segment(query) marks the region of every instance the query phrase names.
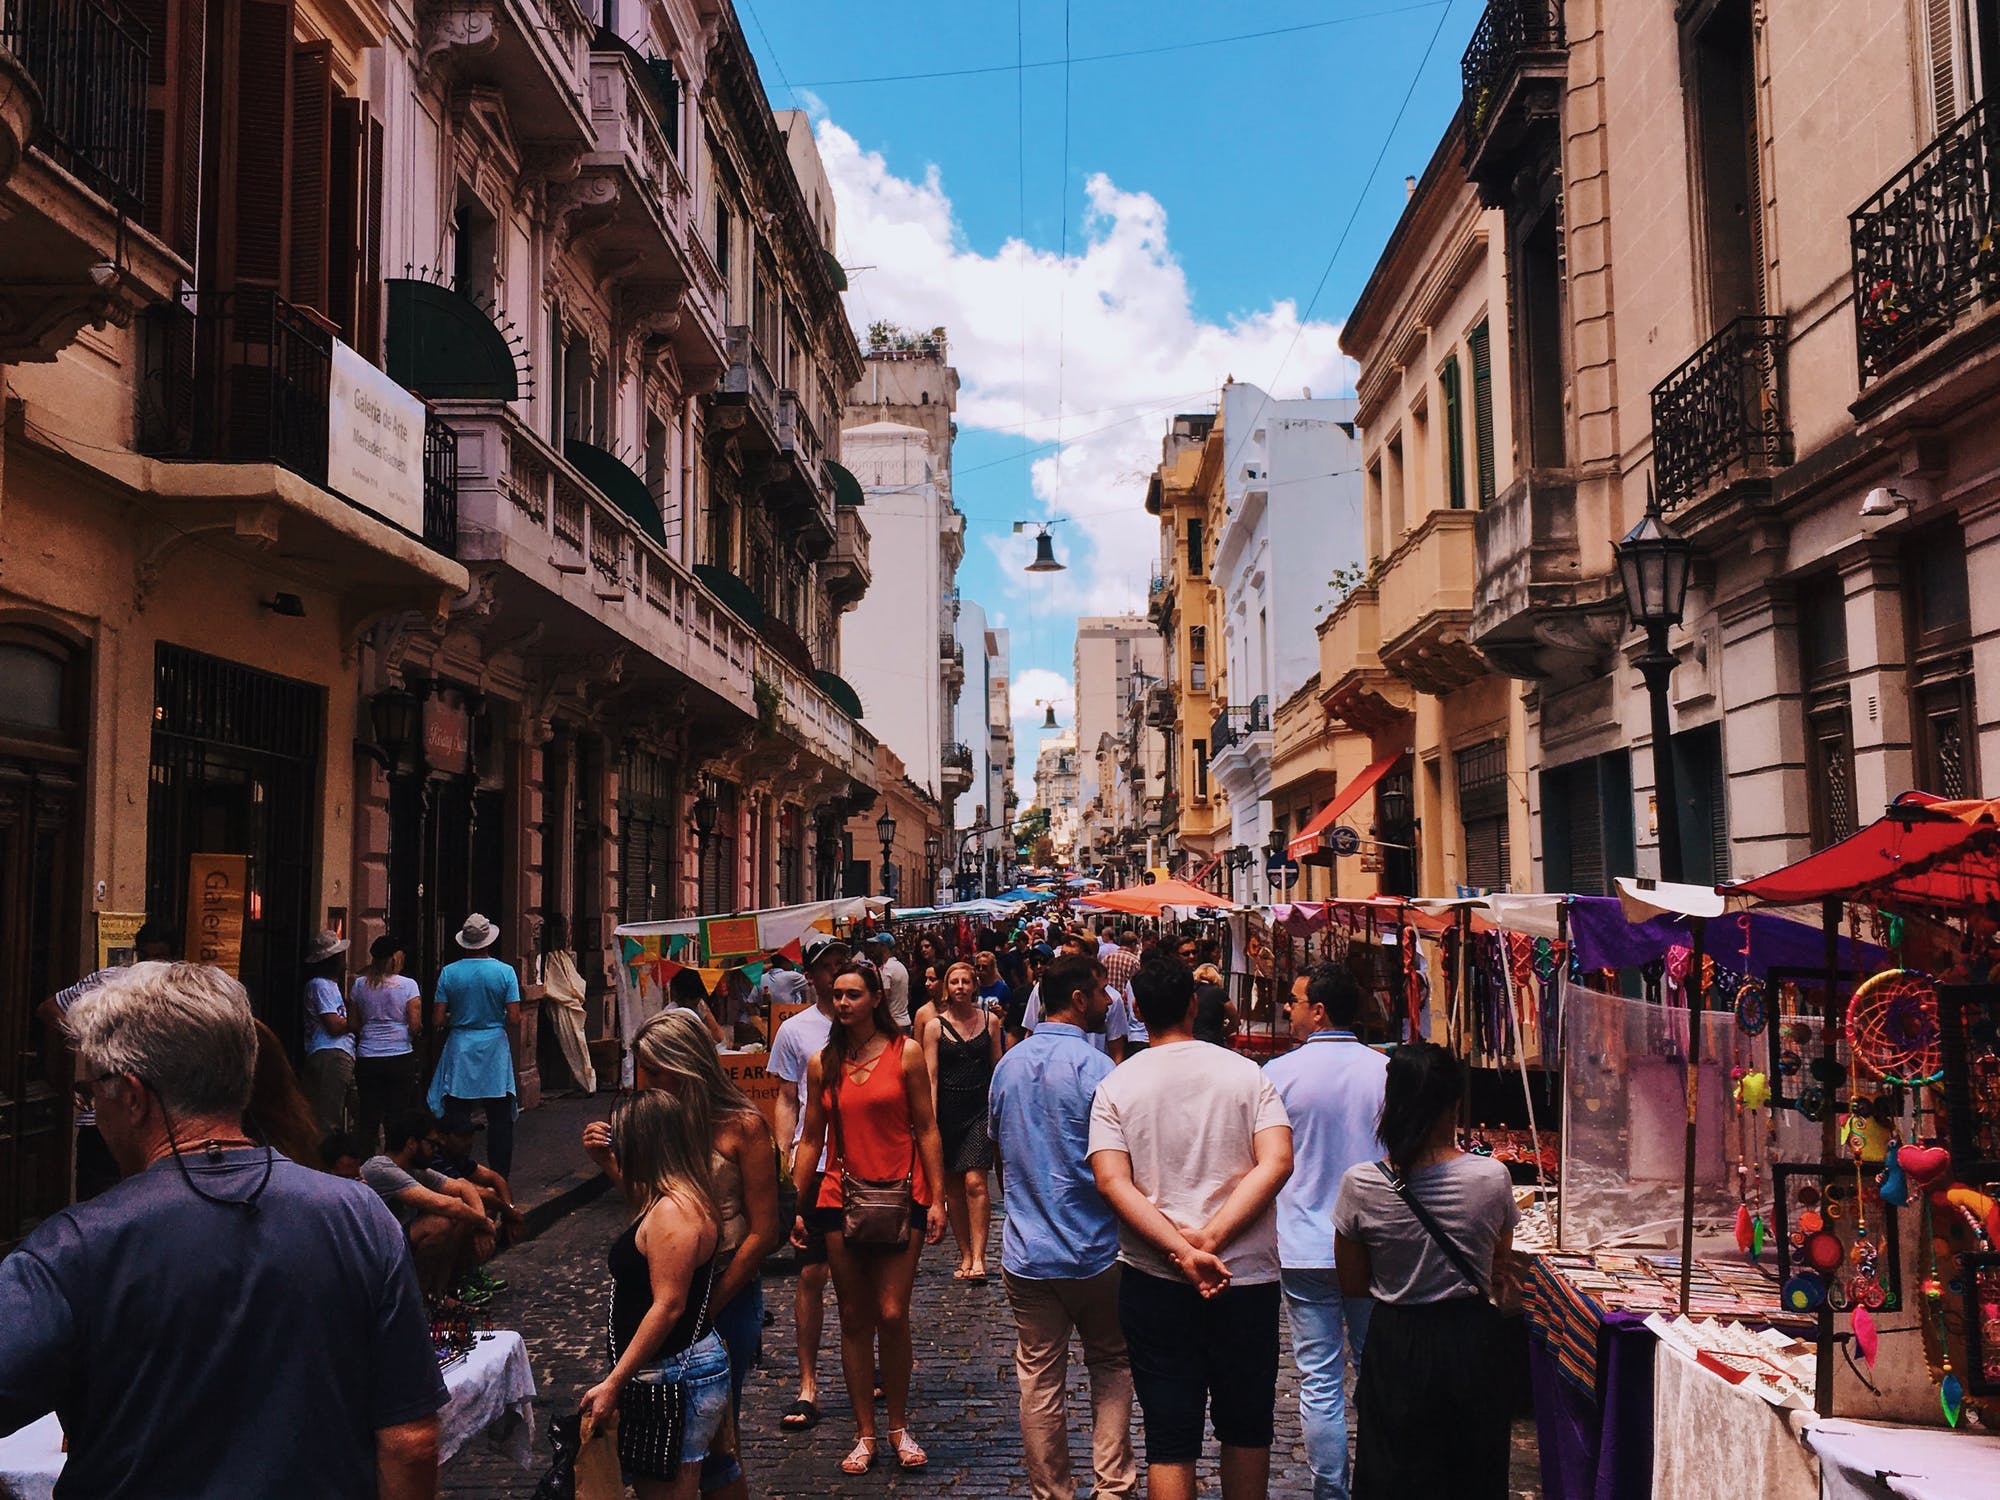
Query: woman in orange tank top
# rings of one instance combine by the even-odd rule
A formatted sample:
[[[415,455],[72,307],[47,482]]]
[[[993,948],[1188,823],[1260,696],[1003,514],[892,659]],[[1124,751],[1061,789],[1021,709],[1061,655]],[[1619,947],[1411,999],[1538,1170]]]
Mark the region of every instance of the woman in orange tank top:
[[[880,975],[871,963],[856,962],[843,967],[833,981],[834,1026],[826,1049],[809,1064],[806,1113],[793,1164],[793,1180],[800,1185],[801,1235],[808,1213],[824,1232],[840,1310],[843,1373],[857,1421],[858,1441],[840,1466],[845,1473],[862,1474],[874,1465],[878,1450],[873,1395],[878,1349],[889,1446],[901,1468],[923,1468],[928,1458],[906,1429],[906,1411],[912,1364],[909,1302],[922,1245],[937,1242],[945,1228],[943,1148],[934,1118],[931,1085],[922,1050],[900,1033],[889,1010]],[[914,1205],[910,1232],[901,1246],[849,1246],[842,1230],[842,1174],[880,1183],[910,1178]],[[823,1178],[815,1172],[837,1108],[835,1143]]]

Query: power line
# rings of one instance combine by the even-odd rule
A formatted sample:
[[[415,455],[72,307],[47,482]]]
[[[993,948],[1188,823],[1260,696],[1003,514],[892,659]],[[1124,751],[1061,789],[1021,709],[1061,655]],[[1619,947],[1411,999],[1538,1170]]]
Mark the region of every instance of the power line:
[[[1430,9],[1449,4],[1449,0],[1420,0],[1413,4],[1384,8],[1311,22],[1153,46],[1027,62],[1017,56],[1016,62],[895,74],[808,81],[800,87],[819,88],[944,79],[1068,67],[1073,64],[1107,62],[1167,54],[1303,33]]]
[[[797,91],[789,81],[768,35],[750,0],[741,0],[743,8],[747,11],[761,38],[774,68],[776,69],[781,82],[796,107],[798,100]]]

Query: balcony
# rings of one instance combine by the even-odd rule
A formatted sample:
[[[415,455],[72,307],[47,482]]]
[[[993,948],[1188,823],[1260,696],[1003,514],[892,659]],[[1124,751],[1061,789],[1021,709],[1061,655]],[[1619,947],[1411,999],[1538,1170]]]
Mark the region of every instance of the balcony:
[[[1387,559],[1378,585],[1381,640],[1379,655],[1383,667],[1421,692],[1442,697],[1485,674],[1488,669],[1468,638],[1477,586],[1475,534],[1478,512],[1446,509],[1430,512]]]
[[[969,747],[961,743],[949,742],[941,747],[940,764],[941,792],[947,796],[956,796],[971,789],[974,779],[973,753]]]
[[[1411,711],[1413,701],[1408,683],[1386,670],[1379,657],[1380,631],[1379,592],[1373,585],[1354,588],[1319,627],[1321,704],[1329,718],[1365,735],[1387,728]]]
[[[943,679],[947,686],[959,686],[965,679],[964,651],[962,646],[949,632],[939,636],[939,652]]]
[[[1176,592],[1176,582],[1170,567],[1156,567],[1151,577],[1148,588],[1147,617],[1156,625],[1165,628],[1173,614]]]
[[[1461,61],[1466,170],[1487,206],[1496,206],[1506,193],[1514,166],[1536,134],[1558,122],[1567,72],[1567,53],[1562,0],[1490,0]]]
[[[1147,690],[1144,709],[1145,721],[1148,727],[1165,730],[1173,728],[1178,723],[1178,707],[1172,687],[1162,685],[1152,687]]]
[[[872,782],[874,744],[824,686],[743,620],[623,509],[509,408],[490,403],[445,402],[438,409],[457,435],[460,491],[459,556],[472,566],[492,565],[501,592],[515,594],[524,616],[538,621],[547,650],[584,662],[619,661],[626,680],[648,672],[692,693],[696,706],[717,701],[770,730],[757,744],[783,756],[802,748],[837,772]]]
[[[530,175],[548,177],[561,185],[566,170],[574,172],[575,152],[591,150],[597,138],[587,106],[589,91],[589,48],[593,27],[573,0],[421,0],[418,6],[418,73],[429,73],[448,57],[453,85],[460,90],[496,90],[507,122],[500,127],[531,149],[524,153]]]
[[[1209,741],[1211,763],[1232,749],[1248,749],[1257,737],[1262,736],[1267,749],[1272,726],[1266,696],[1260,695],[1248,705],[1227,706],[1217,711],[1211,721]]]
[[[1893,400],[1926,393],[1912,387],[1933,386],[1932,406],[1959,406],[1977,392],[1964,388],[1975,381],[1980,391],[2000,384],[1984,345],[1992,341],[1972,331],[1986,323],[2000,294],[2000,245],[1995,238],[1995,213],[2000,210],[2000,104],[1991,95],[1952,123],[1922,152],[1849,217],[1861,400],[1854,409],[1865,421]],[[1887,391],[1880,387],[1894,374],[1898,378]]]
[[[1655,478],[1662,507],[1669,512],[1742,493],[1760,499],[1768,496],[1771,476],[1793,460],[1783,391],[1785,319],[1745,317],[1733,321],[1662,382],[1651,393]]]
[[[748,325],[730,326],[727,336],[727,365],[714,400],[717,424],[727,429],[740,430],[757,441],[751,445],[775,454],[779,447],[778,388],[767,357]]]
[[[1580,539],[1577,479],[1566,471],[1528,470],[1476,516],[1477,588],[1469,634],[1478,651],[1496,670],[1521,679],[1578,680],[1601,669],[1627,624],[1606,546],[1603,566],[1587,571]]]
[[[127,325],[137,310],[172,294],[187,268],[136,223],[143,205],[146,151],[147,35],[109,0],[0,0],[0,233],[0,365],[52,361],[86,326]]]
[[[583,182],[600,184],[599,189],[569,198],[576,211],[593,213],[603,221],[593,242],[600,261],[617,263],[624,282],[660,282],[652,289],[655,300],[672,303],[660,316],[678,312],[681,295],[693,282],[694,273],[684,251],[690,237],[691,195],[668,129],[676,102],[664,96],[644,58],[614,35],[600,31],[588,54],[589,106],[594,141],[583,162]],[[593,203],[609,189],[610,204]],[[574,218],[564,227],[575,230]]]
[[[810,558],[824,557],[835,543],[837,527],[832,480],[822,439],[797,393],[787,388],[777,393],[776,415],[780,464],[770,490],[781,521],[798,529]]]
[[[870,536],[858,507],[840,506],[836,513],[836,538],[831,554],[821,563],[820,578],[835,608],[844,611],[859,601],[866,594],[871,582],[870,563]]]

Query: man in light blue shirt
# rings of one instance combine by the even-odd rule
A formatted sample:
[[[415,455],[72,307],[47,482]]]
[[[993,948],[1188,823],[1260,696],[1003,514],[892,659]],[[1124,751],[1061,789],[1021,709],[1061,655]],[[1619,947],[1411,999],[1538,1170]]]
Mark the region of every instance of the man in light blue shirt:
[[[1006,1052],[994,1071],[989,1093],[990,1131],[1004,1168],[1006,1214],[1001,1255],[1004,1287],[1017,1324],[1016,1364],[1027,1475],[1033,1500],[1074,1500],[1065,1394],[1071,1330],[1081,1339],[1092,1394],[1094,1493],[1109,1500],[1138,1495],[1138,1476],[1130,1432],[1134,1388],[1118,1310],[1118,1231],[1114,1215],[1097,1190],[1087,1151],[1092,1103],[1096,1087],[1114,1068],[1110,1059],[1090,1044],[1089,1033],[1102,1030],[1110,1000],[1101,963],[1081,955],[1067,955],[1047,966],[1040,985],[1043,1015],[1033,1032]]]
[[[1322,961],[1295,980],[1289,1010],[1290,1031],[1301,1044],[1264,1069],[1292,1121],[1294,1171],[1277,1199],[1280,1276],[1300,1379],[1299,1406],[1316,1500],[1346,1500],[1348,1447],[1344,1381],[1349,1347],[1358,1366],[1370,1305],[1366,1298],[1343,1300],[1335,1270],[1332,1212],[1346,1169],[1384,1156],[1376,1131],[1384,1095],[1387,1059],[1359,1041],[1353,1030],[1363,999],[1358,985],[1347,969]]]

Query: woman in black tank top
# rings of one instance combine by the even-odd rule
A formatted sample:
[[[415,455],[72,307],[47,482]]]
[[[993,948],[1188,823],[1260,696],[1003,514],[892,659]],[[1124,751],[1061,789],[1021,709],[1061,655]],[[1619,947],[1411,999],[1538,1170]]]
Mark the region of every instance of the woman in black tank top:
[[[692,1090],[679,1094],[647,1090],[623,1100],[611,1117],[611,1135],[625,1196],[636,1215],[607,1251],[612,1284],[607,1342],[611,1373],[583,1396],[585,1422],[596,1427],[617,1412],[619,1459],[641,1500],[693,1500],[700,1466],[728,1405],[729,1363],[722,1341],[713,1329],[712,1304],[719,1234],[709,1148],[712,1133],[704,1096]]]

